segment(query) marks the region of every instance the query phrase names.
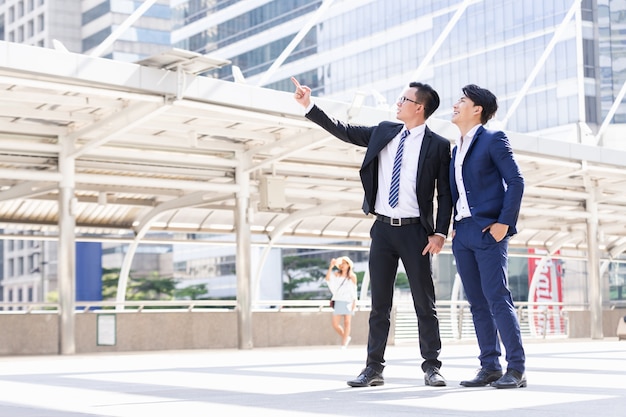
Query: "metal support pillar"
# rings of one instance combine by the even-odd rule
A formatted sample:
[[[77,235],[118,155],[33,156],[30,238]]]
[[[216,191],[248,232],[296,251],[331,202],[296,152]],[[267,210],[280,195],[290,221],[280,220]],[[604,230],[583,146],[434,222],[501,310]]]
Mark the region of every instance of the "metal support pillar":
[[[240,188],[236,195],[235,223],[236,231],[236,266],[237,288],[237,309],[238,331],[238,345],[239,349],[251,349],[253,345],[251,308],[252,301],[251,294],[251,239],[250,222],[248,217],[249,211],[250,182],[249,175],[243,172],[242,167],[236,167],[236,180]]]
[[[602,300],[601,291],[600,268],[598,249],[598,218],[597,203],[595,193],[597,188],[597,184],[587,180],[591,183],[586,187],[589,193],[586,204],[586,211],[592,215],[586,220],[587,235],[588,279],[591,333],[591,339],[603,339]]]
[[[75,159],[69,156],[73,150],[73,143],[60,137],[62,147],[59,159],[59,171],[61,175],[61,180],[59,184],[59,202],[58,225],[59,229],[58,252],[58,265],[57,270],[59,291],[60,316],[59,331],[60,335],[59,340],[60,344],[59,348],[60,354],[75,354],[75,318],[74,314],[75,306],[75,203],[74,191],[75,183]]]

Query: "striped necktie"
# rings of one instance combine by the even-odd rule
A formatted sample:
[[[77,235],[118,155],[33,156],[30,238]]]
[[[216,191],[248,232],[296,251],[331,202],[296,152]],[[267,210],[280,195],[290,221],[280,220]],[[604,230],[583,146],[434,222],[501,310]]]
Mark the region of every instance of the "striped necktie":
[[[402,134],[400,140],[397,151],[395,156],[392,174],[392,178],[390,190],[389,195],[389,203],[392,208],[394,208],[397,206],[399,198],[399,192],[400,174],[403,154],[403,150],[406,137],[410,134],[410,130],[405,130]]]

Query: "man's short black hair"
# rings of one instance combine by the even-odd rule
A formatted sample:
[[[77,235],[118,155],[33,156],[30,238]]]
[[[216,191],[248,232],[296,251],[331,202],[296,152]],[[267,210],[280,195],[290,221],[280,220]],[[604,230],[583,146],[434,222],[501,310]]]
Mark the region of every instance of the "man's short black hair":
[[[416,101],[424,106],[425,119],[427,119],[436,111],[440,104],[440,99],[438,94],[430,85],[417,82],[411,82],[409,85],[410,88],[417,88],[416,97]]]
[[[474,104],[482,107],[483,109],[481,113],[481,123],[484,125],[494,116],[498,108],[498,105],[496,96],[488,90],[473,84],[469,84],[462,88],[463,94],[471,100]]]

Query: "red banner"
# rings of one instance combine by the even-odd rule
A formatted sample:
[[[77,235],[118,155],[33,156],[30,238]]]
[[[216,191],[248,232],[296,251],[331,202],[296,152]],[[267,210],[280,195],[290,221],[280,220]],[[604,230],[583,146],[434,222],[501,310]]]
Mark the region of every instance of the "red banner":
[[[540,257],[529,257],[529,262],[528,266],[529,274],[529,291],[528,301],[540,303],[559,303],[563,301],[562,284],[562,261],[550,258],[545,261],[544,257],[547,252],[541,250],[529,249],[530,254],[544,255]],[[530,323],[536,331],[537,335],[565,335],[565,321],[561,314],[562,306],[538,305],[528,307],[532,322]],[[541,270],[537,272],[537,267],[541,265]],[[533,276],[536,281],[533,283]]]

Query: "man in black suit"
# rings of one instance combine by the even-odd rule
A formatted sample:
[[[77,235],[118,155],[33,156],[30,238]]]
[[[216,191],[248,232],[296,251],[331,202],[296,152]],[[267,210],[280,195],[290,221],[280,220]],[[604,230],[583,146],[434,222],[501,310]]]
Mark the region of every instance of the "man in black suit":
[[[306,109],[306,117],[343,141],[367,148],[360,174],[365,193],[363,209],[366,214],[377,216],[370,232],[371,240],[369,264],[372,304],[370,316],[366,366],[358,377],[347,382],[352,387],[383,385],[384,355],[388,338],[395,281],[399,260],[401,259],[408,277],[418,322],[420,349],[423,360],[422,368],[426,385],[445,386],[446,382],[440,372],[441,362],[438,358],[441,350],[441,343],[432,276],[431,255],[441,252],[451,222],[452,204],[449,180],[449,165],[451,158],[450,141],[434,133],[425,124],[425,120],[439,107],[439,95],[428,84],[411,82],[397,101],[397,117],[402,123],[385,121],[373,126],[352,125],[338,121],[327,115],[311,101],[311,89],[292,78],[296,90],[293,98]],[[433,218],[435,189],[437,193],[436,223]]]

